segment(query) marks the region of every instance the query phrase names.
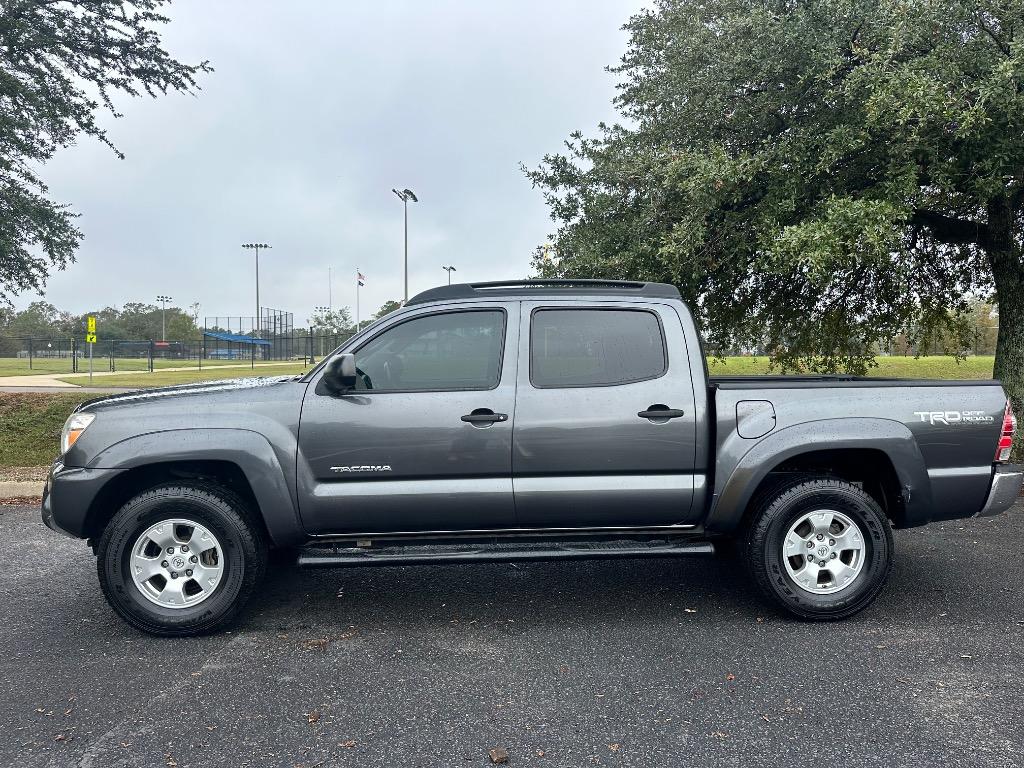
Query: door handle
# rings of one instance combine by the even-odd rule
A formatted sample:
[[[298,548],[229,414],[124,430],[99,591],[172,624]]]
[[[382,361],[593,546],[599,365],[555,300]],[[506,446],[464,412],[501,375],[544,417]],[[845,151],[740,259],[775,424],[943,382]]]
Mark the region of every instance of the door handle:
[[[461,421],[475,425],[488,426],[494,423],[504,422],[508,420],[508,415],[503,413],[495,413],[490,409],[481,408],[473,410],[470,414],[461,416]]]
[[[682,410],[669,408],[662,404],[655,404],[650,406],[647,410],[641,411],[637,413],[638,417],[654,420],[665,420],[682,417],[686,413]]]

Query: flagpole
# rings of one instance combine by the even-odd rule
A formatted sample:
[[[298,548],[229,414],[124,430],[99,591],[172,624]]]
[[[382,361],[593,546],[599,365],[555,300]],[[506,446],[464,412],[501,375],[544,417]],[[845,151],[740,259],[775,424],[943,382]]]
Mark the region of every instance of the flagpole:
[[[328,282],[329,298],[329,302],[328,307],[329,311],[333,309],[332,296],[332,267],[329,266],[329,277]]]
[[[358,334],[360,327],[360,307],[359,290],[361,283],[359,277],[361,273],[359,271],[357,266],[357,275],[356,298],[356,330]]]

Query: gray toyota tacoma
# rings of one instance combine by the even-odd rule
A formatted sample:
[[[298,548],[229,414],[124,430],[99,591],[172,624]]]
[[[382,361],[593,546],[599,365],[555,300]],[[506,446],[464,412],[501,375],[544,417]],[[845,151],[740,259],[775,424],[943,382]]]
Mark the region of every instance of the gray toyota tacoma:
[[[234,617],[263,577],[269,549],[284,548],[306,566],[430,563],[530,559],[667,556],[708,552],[733,545],[763,593],[786,611],[804,619],[840,619],[864,609],[882,589],[894,559],[891,529],[1004,512],[1020,495],[1023,468],[1008,464],[1015,420],[999,381],[916,381],[829,376],[710,377],[692,314],[671,285],[607,281],[530,281],[455,285],[428,290],[356,335],[304,376],[204,383],[102,397],[83,404],[68,418],[42,500],[42,520],[53,529],[89,541],[97,557],[99,583],[113,609],[134,627],[159,635],[187,635],[219,629]]]

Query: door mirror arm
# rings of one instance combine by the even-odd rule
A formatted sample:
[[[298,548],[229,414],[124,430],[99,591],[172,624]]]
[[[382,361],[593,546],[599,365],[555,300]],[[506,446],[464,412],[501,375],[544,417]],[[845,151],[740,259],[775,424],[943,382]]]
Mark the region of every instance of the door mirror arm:
[[[331,359],[325,367],[322,380],[328,391],[332,394],[342,394],[355,389],[357,381],[357,374],[355,358],[354,354],[342,354]]]

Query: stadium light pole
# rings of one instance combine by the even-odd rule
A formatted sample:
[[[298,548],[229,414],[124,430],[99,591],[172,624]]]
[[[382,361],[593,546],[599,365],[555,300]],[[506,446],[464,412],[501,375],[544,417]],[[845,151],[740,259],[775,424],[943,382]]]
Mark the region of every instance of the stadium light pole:
[[[159,295],[155,298],[162,304],[162,328],[161,341],[166,341],[166,303],[173,300],[171,296]]]
[[[451,273],[457,270],[455,266],[441,266],[448,274],[448,285],[451,285]]]
[[[256,304],[255,331],[255,337],[258,341],[261,337],[261,322],[259,292],[259,253],[260,249],[268,249],[272,247],[264,243],[246,243],[241,246],[245,249],[250,249],[255,251]],[[254,342],[251,357],[251,366],[254,367],[256,351],[256,345]]]
[[[255,323],[256,339],[261,338],[261,322],[259,292],[259,255],[260,249],[271,249],[270,245],[263,243],[246,243],[241,246],[245,249],[250,249],[255,251],[255,270],[256,298],[256,312]]]
[[[414,192],[407,188],[400,191],[394,188],[391,191],[403,202],[404,220],[404,299],[403,304],[408,301],[408,203],[410,200],[415,203],[418,199]]]

